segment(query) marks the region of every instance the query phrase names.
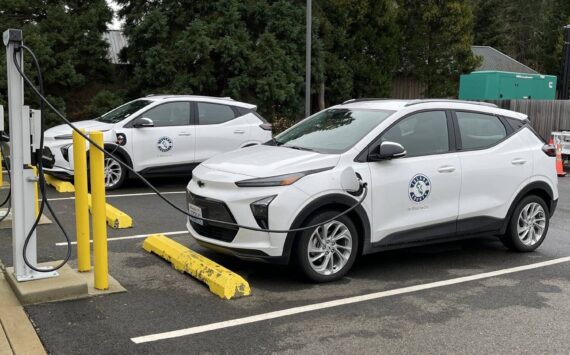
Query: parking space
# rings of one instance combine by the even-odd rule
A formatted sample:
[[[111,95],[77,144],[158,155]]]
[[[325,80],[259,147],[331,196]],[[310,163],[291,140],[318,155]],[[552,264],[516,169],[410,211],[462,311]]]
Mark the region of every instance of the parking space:
[[[570,256],[570,179],[560,179],[560,202],[546,241],[537,252],[528,254],[509,253],[494,237],[376,254],[362,258],[345,279],[338,282],[319,285],[306,282],[292,268],[246,262],[211,252],[196,245],[186,232],[185,217],[175,212],[138,182],[130,182],[125,188],[109,194],[108,202],[130,215],[135,223],[133,229],[109,230],[109,272],[127,289],[127,293],[80,300],[30,306],[26,308],[47,350],[55,354],[108,353],[249,353],[253,352],[328,353],[333,349],[340,353],[366,353],[375,349],[384,353],[441,352],[471,353],[512,351],[561,353],[570,348],[570,340],[566,335],[570,330],[570,262],[565,257]],[[252,289],[252,296],[229,301],[222,300],[210,293],[205,285],[174,270],[167,262],[141,249],[145,234],[170,232],[172,238],[229,268],[247,279]],[[65,256],[65,245],[55,224],[38,227],[38,250],[43,258],[56,259]],[[72,194],[62,194],[49,189],[52,205],[73,239],[74,233]],[[176,203],[183,207],[186,179],[174,179],[168,182],[157,182],[157,187]],[[12,264],[10,230],[1,230],[0,259],[7,265]],[[483,276],[476,280],[459,278],[501,270],[505,272]],[[518,266],[536,264],[533,269],[509,271]],[[558,259],[555,264],[545,265],[537,263]],[[365,295],[371,299],[355,299]],[[311,309],[299,309],[310,304]]]

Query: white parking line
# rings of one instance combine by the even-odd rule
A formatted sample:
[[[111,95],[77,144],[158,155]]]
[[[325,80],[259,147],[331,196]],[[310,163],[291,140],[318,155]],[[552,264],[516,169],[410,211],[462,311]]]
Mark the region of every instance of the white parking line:
[[[185,231],[162,232],[157,233],[145,234],[129,236],[121,237],[110,238],[106,239],[109,241],[119,241],[123,240],[140,239],[148,237],[155,234],[174,235],[186,234],[189,233],[186,229]],[[57,246],[67,246],[67,242],[62,242],[54,244]],[[75,246],[78,242],[74,241],[70,243]],[[89,243],[93,243],[92,239]]]
[[[468,276],[435,282],[368,294],[331,301],[302,306],[246,317],[178,330],[154,334],[131,338],[131,341],[137,344],[151,342],[202,333],[236,326],[289,316],[297,314],[362,302],[429,289],[458,284],[478,280],[534,269],[567,262],[570,262],[570,257],[565,257],[547,261],[516,267]]]
[[[146,196],[157,195],[153,192],[148,192],[150,193],[145,193],[123,194],[114,194],[106,195],[106,198],[130,197],[139,196]],[[73,200],[75,199],[74,195],[73,197],[53,198],[49,198],[48,201],[56,201],[69,200]],[[187,192],[185,191],[175,191],[173,192],[161,192],[162,195],[181,194],[183,194]]]

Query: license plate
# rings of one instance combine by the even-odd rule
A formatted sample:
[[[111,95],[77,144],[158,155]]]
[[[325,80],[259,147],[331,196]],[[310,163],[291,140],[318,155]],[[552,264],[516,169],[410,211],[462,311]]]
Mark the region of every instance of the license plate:
[[[188,207],[189,209],[189,219],[193,222],[200,225],[204,225],[204,221],[200,219],[198,219],[202,217],[202,209],[199,207],[195,205],[191,204],[190,203]],[[195,217],[200,217],[198,218],[193,218]]]

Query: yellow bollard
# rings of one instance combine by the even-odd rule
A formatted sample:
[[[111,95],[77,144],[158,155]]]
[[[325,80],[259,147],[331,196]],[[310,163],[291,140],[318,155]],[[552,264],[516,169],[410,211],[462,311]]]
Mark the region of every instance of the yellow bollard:
[[[88,186],[86,154],[86,140],[77,132],[73,130],[73,151],[75,197],[76,231],[77,245],[77,251],[78,255],[77,260],[79,272],[89,272],[91,269],[89,217],[88,196]]]
[[[92,143],[89,150],[90,162],[90,178],[91,184],[92,206],[93,239],[94,249],[94,268],[95,288],[99,290],[104,290],[108,289],[108,266],[107,243],[106,216],[105,208],[106,204],[105,199],[104,157],[104,153],[97,149]],[[95,131],[90,133],[90,139],[102,148],[104,144],[102,132]]]

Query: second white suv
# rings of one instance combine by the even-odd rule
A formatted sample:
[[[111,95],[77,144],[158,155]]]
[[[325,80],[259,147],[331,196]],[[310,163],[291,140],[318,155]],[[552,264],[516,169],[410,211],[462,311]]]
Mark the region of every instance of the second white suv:
[[[191,215],[187,225],[194,238],[203,246],[246,259],[283,263],[295,261],[308,278],[318,282],[335,280],[345,275],[358,255],[391,249],[482,235],[497,235],[508,247],[518,251],[533,251],[543,242],[558,200],[555,151],[534,132],[525,115],[481,103],[441,100],[406,101],[352,100],[318,113],[302,121],[265,144],[217,156],[197,166],[188,187],[188,204]],[[347,170],[367,184],[368,193],[363,203],[346,215],[336,217],[361,200],[364,190],[354,192],[343,183]],[[263,229],[286,230],[328,222],[321,226],[300,232],[279,233],[249,230],[220,223],[203,221],[196,216]]]
[[[75,122],[76,126],[90,131],[95,130],[104,131],[105,148],[145,176],[160,176],[176,174],[190,175],[192,168],[201,162],[218,154],[243,147],[260,144],[271,139],[272,133],[272,126],[256,112],[256,106],[227,98],[181,95],[163,95],[159,96],[149,96],[129,102],[113,110],[94,120]],[[55,166],[50,169],[45,169],[47,173],[65,178],[73,177],[72,141],[71,128],[66,125],[61,125],[45,131],[45,145],[55,157]],[[126,169],[112,159],[105,157],[106,189],[111,190],[119,188],[128,176]]]

